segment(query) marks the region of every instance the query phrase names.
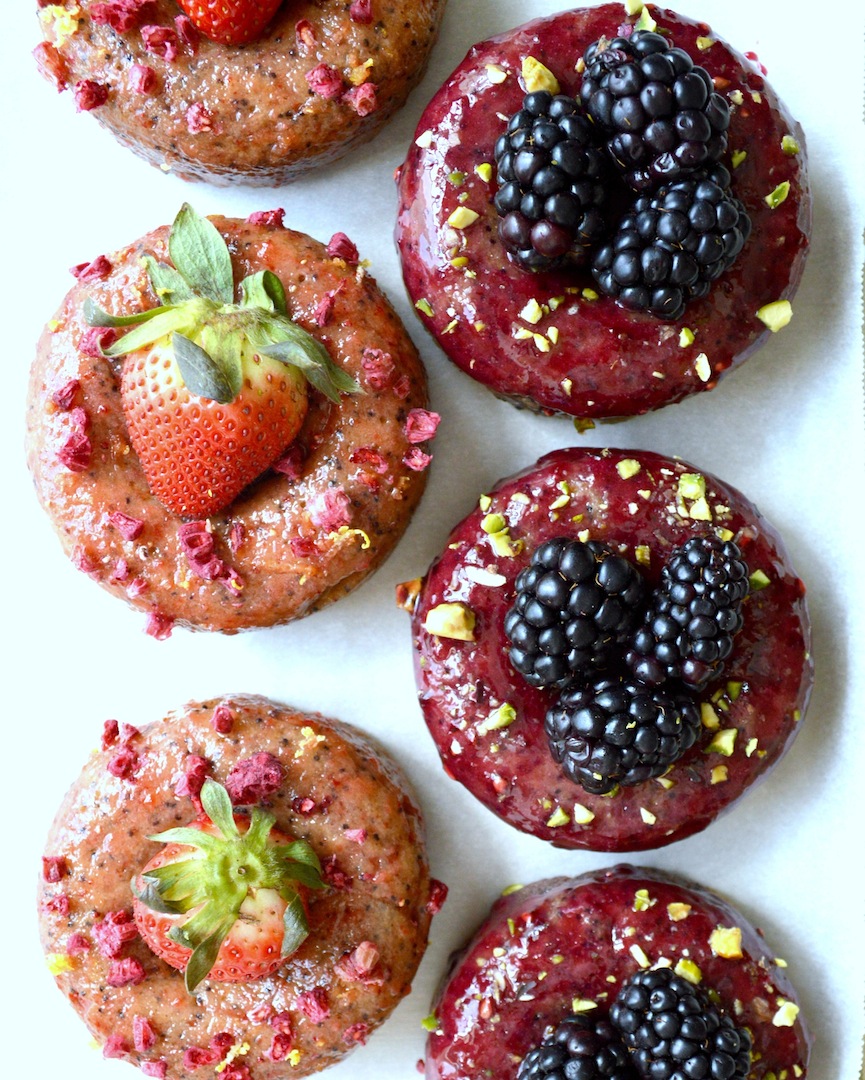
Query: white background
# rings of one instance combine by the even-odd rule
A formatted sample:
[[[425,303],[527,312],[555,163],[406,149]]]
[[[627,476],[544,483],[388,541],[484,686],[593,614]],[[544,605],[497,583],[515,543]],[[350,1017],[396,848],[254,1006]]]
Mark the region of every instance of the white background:
[[[104,1060],[54,986],[39,952],[33,896],[42,845],[56,806],[96,742],[105,717],[141,724],[187,700],[233,691],[262,693],[341,718],[373,733],[402,760],[426,810],[433,872],[452,887],[411,995],[367,1045],[330,1073],[334,1080],[409,1080],[423,1051],[422,1019],[448,955],[473,929],[504,885],[611,864],[616,856],[558,851],[499,822],[443,774],[415,702],[408,617],[393,605],[394,584],[424,572],[453,525],[497,479],[561,444],[609,444],[678,454],[746,491],[783,534],[810,594],[818,675],[810,711],[793,750],[766,784],[703,834],[632,861],[689,874],[735,901],[765,932],[775,954],[785,957],[816,1037],[811,1080],[851,1080],[858,1075],[863,1024],[863,751],[862,602],[863,458],[861,279],[865,157],[861,124],[864,10],[848,1],[805,12],[754,0],[682,0],[680,11],[705,20],[742,51],[755,50],[807,136],[815,197],[812,251],[790,326],[713,392],[654,414],[577,436],[570,421],[529,416],[499,401],[454,369],[424,333],[405,298],[392,239],[396,202],[392,180],[426,101],[474,42],[561,6],[554,0],[452,0],[427,78],[385,132],[351,159],[278,192],[189,186],[140,162],[38,76],[29,53],[39,38],[34,0],[16,0],[5,14],[1,66],[5,384],[0,429],[5,486],[2,567],[5,712],[3,937],[4,1073],[73,1080],[132,1077],[128,1065]],[[144,619],[101,591],[67,562],[33,495],[22,456],[25,382],[38,334],[72,282],[66,268],[117,248],[172,217],[186,198],[201,212],[237,214],[283,206],[287,223],[326,241],[337,229],[350,233],[400,312],[429,366],[433,407],[443,414],[427,494],[407,534],[386,566],[351,598],[292,626],[231,637],[178,632],[161,644],[143,635]]]

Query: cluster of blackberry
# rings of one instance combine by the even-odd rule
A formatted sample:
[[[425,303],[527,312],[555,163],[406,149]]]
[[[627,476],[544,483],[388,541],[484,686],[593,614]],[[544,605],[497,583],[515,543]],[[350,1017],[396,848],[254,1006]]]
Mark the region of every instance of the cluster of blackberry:
[[[522,1059],[516,1080],[693,1080],[700,1077],[716,1080],[745,1080],[751,1067],[751,1037],[746,1029],[736,1027],[730,1017],[720,1011],[699,988],[665,968],[639,972],[624,983],[606,1019],[593,1021],[582,1015],[568,1017]]]
[[[711,284],[732,265],[750,235],[751,221],[742,203],[731,194],[731,174],[719,163],[726,150],[730,108],[714,89],[711,76],[680,48],[671,47],[662,35],[641,29],[627,38],[600,39],[585,51],[580,99],[541,91],[528,94],[495,145],[498,189],[494,202],[500,216],[499,237],[514,260],[531,271],[589,264],[599,288],[622,306],[670,320],[679,318],[690,300],[707,295]],[[615,227],[604,218],[616,175],[638,196]]]
[[[711,536],[693,537],[673,551],[662,571],[660,582],[648,597],[637,568],[602,543],[556,537],[535,548],[528,566],[517,577],[514,603],[503,622],[512,665],[531,686],[560,692],[544,721],[551,754],[567,776],[592,794],[606,794],[619,785],[632,785],[662,774],[694,744],[702,728],[697,693],[721,672],[742,623],[741,607],[749,588],[748,569],[736,544]]]

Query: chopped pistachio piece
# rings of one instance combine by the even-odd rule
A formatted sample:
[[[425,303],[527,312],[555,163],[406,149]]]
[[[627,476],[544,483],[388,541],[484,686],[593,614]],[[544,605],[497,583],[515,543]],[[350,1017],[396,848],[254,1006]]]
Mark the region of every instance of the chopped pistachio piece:
[[[694,369],[695,373],[702,382],[708,382],[711,377],[711,367],[706,353],[700,353],[696,358],[694,362]]]
[[[764,200],[770,209],[775,209],[785,201],[789,194],[790,190],[790,185],[789,181],[784,181],[778,184],[772,192],[766,196]]]
[[[584,825],[590,824],[595,818],[595,814],[589,809],[580,803],[575,803],[573,807],[573,819],[576,823]]]
[[[758,745],[758,738],[751,738],[747,743],[745,749],[746,757],[750,758],[752,756]]]
[[[712,513],[706,498],[699,498],[689,507],[688,515],[692,520],[707,521],[712,521]]]
[[[649,566],[651,561],[651,551],[648,545],[637,545],[634,550],[634,556],[637,563],[644,566]]]
[[[709,944],[714,955],[727,959],[741,959],[743,955],[741,947],[742,941],[742,932],[740,927],[728,927],[718,926],[710,933]]]
[[[757,317],[773,334],[788,325],[792,318],[792,307],[789,301],[785,299],[772,302],[761,307],[756,313]]]
[[[643,0],[625,0],[624,7],[627,15],[635,15],[641,12],[643,7]]]
[[[702,726],[708,730],[716,730],[720,728],[720,719],[715,709],[711,703],[707,702],[701,702],[700,707],[701,720]]]
[[[599,294],[593,289],[589,287],[586,287],[581,290],[581,296],[588,301],[594,301],[599,298]]]
[[[762,569],[757,569],[749,575],[749,584],[751,592],[756,592],[766,588],[771,584],[770,579]]]
[[[562,807],[557,807],[551,816],[547,819],[546,823],[547,827],[554,828],[568,824],[571,820],[569,816]]]
[[[684,327],[680,330],[679,339],[679,346],[683,348],[690,346],[695,341],[695,334],[690,328]]]
[[[436,636],[471,642],[475,640],[474,631],[476,620],[475,613],[465,605],[459,602],[444,602],[429,610],[423,624],[424,630]]]
[[[748,151],[739,149],[732,152],[731,157],[731,163],[734,170],[738,168],[746,159],[748,155]]]
[[[785,134],[782,138],[781,147],[783,153],[789,156],[794,156],[800,152],[800,147],[798,142],[795,137],[789,134]]]
[[[478,733],[484,735],[491,731],[504,729],[509,726],[515,721],[517,714],[513,706],[508,703],[503,703],[500,707],[493,711],[478,727]]]
[[[698,36],[696,39],[697,48],[701,51],[706,51],[712,47],[715,43],[715,40],[706,36]]]
[[[450,215],[447,220],[447,224],[453,228],[459,230],[464,230],[473,224],[478,219],[479,215],[476,211],[464,206],[459,206]]]
[[[596,425],[594,420],[587,418],[575,417],[573,421],[574,426],[577,432],[580,433],[594,429]]]
[[[640,462],[632,458],[627,458],[618,462],[616,467],[619,476],[623,479],[628,479],[638,474],[641,470],[641,466]]]
[[[635,892],[633,907],[633,911],[642,911],[647,910],[654,905],[656,901],[651,898],[647,889],[640,889]]]
[[[489,80],[494,84],[501,84],[507,79],[508,73],[504,68],[497,64],[490,63],[485,65]]]
[[[489,183],[493,174],[493,168],[490,162],[483,162],[476,166],[474,171],[483,182]]]
[[[576,1014],[592,1011],[598,1007],[596,1002],[590,999],[574,998],[572,1001],[572,1012]]]
[[[537,324],[542,318],[544,313],[542,307],[535,298],[531,298],[520,312],[520,318],[533,325]]]
[[[719,730],[705,749],[705,753],[718,753],[724,756],[728,757],[732,755],[738,733],[737,729],[733,728]]]
[[[427,129],[418,136],[415,140],[415,144],[420,148],[424,149],[430,147],[433,141],[434,136],[431,129]]]
[[[438,1021],[437,1017],[434,1013],[429,1015],[421,1020],[421,1027],[428,1032],[434,1032],[438,1027]]]
[[[630,954],[641,968],[648,968],[650,965],[650,960],[641,946],[637,944],[632,944],[629,949]]]
[[[643,30],[653,32],[657,29],[657,23],[651,15],[648,8],[644,6],[639,17],[634,25],[634,30]]]
[[[800,1010],[798,1005],[793,1002],[778,998],[778,1003],[779,1007],[772,1019],[773,1026],[780,1027],[790,1027],[794,1026]]]
[[[486,494],[482,494],[479,498],[479,509],[486,514],[492,504],[492,500],[490,496]]]
[[[430,302],[425,298],[421,298],[415,302],[415,308],[427,316],[432,317],[434,313]]]
[[[706,486],[705,479],[701,474],[695,473],[682,473],[678,481],[677,492],[679,496],[685,499],[694,500],[699,499],[704,497],[706,493]]]
[[[488,514],[481,520],[481,527],[484,532],[488,534],[492,534],[504,530],[507,526],[507,522],[503,515],[498,513]]]
[[[656,815],[647,809],[642,807],[640,809],[640,815],[644,823],[648,825],[654,825],[657,820]]]
[[[676,922],[684,920],[690,914],[691,908],[690,904],[679,902],[672,902],[667,905],[667,910],[670,920]]]
[[[700,969],[697,964],[690,960],[682,957],[677,963],[673,969],[676,974],[697,986],[702,981],[702,974]]]
[[[508,886],[503,889],[501,895],[504,896],[508,896],[520,891],[524,888],[524,884],[516,884],[516,883]]]
[[[453,185],[459,187],[465,182],[466,174],[460,171],[453,171],[448,176],[448,181]]]
[[[528,56],[522,60],[522,75],[526,90],[530,93],[538,91],[547,91],[554,95],[560,94],[560,85],[555,75],[544,65],[534,57]]]
[[[712,768],[710,776],[710,783],[714,785],[728,781],[728,767],[725,765],[720,765]]]

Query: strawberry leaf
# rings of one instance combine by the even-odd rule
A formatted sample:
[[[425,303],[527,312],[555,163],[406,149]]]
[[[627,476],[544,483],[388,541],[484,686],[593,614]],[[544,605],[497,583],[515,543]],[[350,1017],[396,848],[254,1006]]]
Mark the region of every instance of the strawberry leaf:
[[[128,316],[114,316],[102,309],[91,297],[87,297],[84,302],[83,309],[84,318],[88,326],[95,327],[122,327],[135,325],[149,320],[170,310],[168,306],[160,306]]]
[[[154,310],[158,313],[146,321],[134,327],[124,336],[104,350],[104,355],[111,357],[122,356],[159,341],[175,331],[188,330],[195,323],[190,311],[185,307],[168,307]]]
[[[272,271],[265,270],[249,276],[242,281],[240,285],[242,307],[253,307],[272,312],[283,316],[287,315],[287,303],[284,288],[280,280]]]
[[[227,789],[209,778],[204,781],[200,794],[201,804],[206,814],[226,839],[239,837],[239,831],[235,822],[232,804]]]
[[[297,367],[311,384],[332,402],[338,403],[340,393],[360,393],[360,388],[355,380],[334,363],[324,345],[299,326],[286,319],[272,320],[273,328],[278,330],[279,340],[272,345],[258,349],[262,354]]]
[[[192,394],[224,404],[232,401],[235,396],[232,386],[218,363],[202,348],[190,339],[179,333],[173,333],[171,340],[174,356],[186,386]]]
[[[303,864],[320,872],[320,863],[317,855],[307,841],[299,840],[289,844],[279,845],[275,850],[281,859]]]
[[[161,893],[158,884],[148,876],[143,877],[143,886],[139,891],[133,879],[131,888],[136,898],[150,909],[163,914],[176,915],[183,914],[190,909],[191,904],[188,900],[174,901],[167,900]]]
[[[197,342],[219,370],[231,395],[228,400],[233,400],[239,394],[243,384],[244,373],[243,366],[243,357],[244,337],[243,332],[225,327],[225,322],[217,316],[212,322],[202,326],[197,335]]]
[[[177,827],[146,837],[150,840],[163,843],[175,843],[194,847],[202,850],[207,853],[211,853],[217,849],[219,843],[218,839],[196,828],[188,827]],[[175,863],[166,865],[179,865]]]
[[[151,255],[145,255],[144,260],[150,280],[151,286],[161,301],[166,304],[177,304],[193,298],[194,294],[186,280],[178,271],[164,263],[158,263]]]
[[[223,941],[230,931],[235,919],[233,915],[224,919],[210,935],[194,948],[186,968],[185,977],[185,984],[190,994],[209,973],[213,967]]]
[[[297,893],[291,898],[285,894],[282,898],[287,900],[287,905],[283,917],[284,934],[281,949],[281,956],[286,957],[296,950],[309,934],[309,928],[302,900]]]
[[[169,237],[169,252],[174,265],[193,293],[218,303],[231,304],[234,294],[234,281],[230,255],[224,239],[212,223],[208,219],[198,215],[188,203],[184,203],[174,221]]]

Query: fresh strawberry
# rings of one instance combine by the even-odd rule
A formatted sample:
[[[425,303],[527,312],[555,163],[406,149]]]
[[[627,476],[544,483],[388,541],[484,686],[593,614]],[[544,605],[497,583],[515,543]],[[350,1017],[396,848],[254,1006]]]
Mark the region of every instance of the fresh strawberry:
[[[281,5],[282,0],[178,0],[179,4],[200,32],[212,40],[225,45],[236,46],[242,45],[259,38]]]
[[[341,392],[358,392],[358,385],[332,361],[324,345],[288,318],[284,286],[270,270],[254,274],[240,282],[240,299],[237,304],[229,249],[214,225],[185,204],[172,225],[168,246],[173,266],[145,257],[152,288],[163,304],[130,316],[111,316],[90,300],[84,306],[89,325],[132,329],[104,351],[107,357],[126,357],[121,377],[121,397],[130,438],[154,495],[171,511],[181,516],[208,516],[230,504],[244,488],[278,459],[297,436],[307,411],[307,381],[335,402]]]
[[[167,845],[147,863],[134,882],[134,917],[140,934],[152,951],[171,966],[184,971],[187,989],[191,992],[205,978],[218,981],[246,981],[266,976],[276,970],[308,935],[305,889],[322,887],[319,861],[306,841],[293,841],[274,827],[274,816],[256,807],[248,820],[235,816],[226,789],[208,778],[203,785],[200,798],[207,817],[149,838]]]

